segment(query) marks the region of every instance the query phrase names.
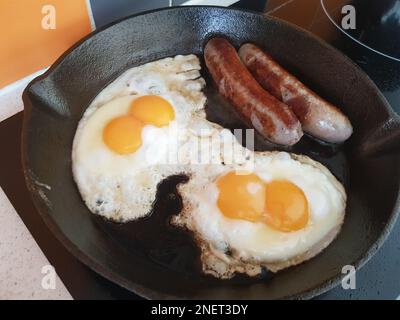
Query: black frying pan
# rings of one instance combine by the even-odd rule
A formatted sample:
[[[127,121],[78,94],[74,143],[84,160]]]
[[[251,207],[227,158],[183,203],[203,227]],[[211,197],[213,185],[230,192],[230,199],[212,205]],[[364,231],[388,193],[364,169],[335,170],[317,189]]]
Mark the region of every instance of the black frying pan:
[[[400,122],[374,84],[357,66],[339,52],[308,33],[285,22],[249,12],[215,7],[181,7],[154,11],[130,17],[90,35],[66,53],[42,76],[31,82],[24,93],[25,112],[22,144],[24,173],[36,206],[49,227],[63,244],[80,260],[105,277],[147,298],[208,298],[239,299],[308,298],[326,291],[340,282],[342,266],[351,264],[359,268],[374,254],[388,235],[399,210],[399,152]],[[160,184],[153,214],[148,218],[122,225],[108,222],[90,213],[84,204],[73,181],[71,171],[71,147],[77,124],[84,111],[100,90],[128,68],[168,56],[193,53],[201,56],[205,41],[215,35],[222,35],[228,38],[237,46],[244,42],[251,41],[263,47],[282,64],[322,96],[341,107],[349,117],[354,127],[354,136],[343,146],[323,145],[307,137],[289,151],[306,154],[326,165],[345,186],[348,194],[347,213],[343,229],[338,238],[321,254],[307,262],[274,275],[267,272],[257,278],[238,276],[231,280],[222,281],[201,274],[198,251],[189,233],[168,226],[169,217],[180,210],[180,199],[175,190],[175,184],[184,181],[184,177],[173,177]],[[230,128],[244,127],[242,123],[230,112],[223,100],[218,97],[204,67],[203,74],[208,81],[206,92],[209,99],[208,118]],[[261,139],[257,139],[256,149],[277,149]]]

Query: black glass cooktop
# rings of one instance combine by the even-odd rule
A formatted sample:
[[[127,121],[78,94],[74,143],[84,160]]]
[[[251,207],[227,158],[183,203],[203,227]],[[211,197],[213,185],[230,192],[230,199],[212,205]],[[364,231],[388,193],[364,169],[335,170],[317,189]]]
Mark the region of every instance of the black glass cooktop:
[[[400,115],[400,0],[295,0],[291,1],[279,0],[268,0],[266,6],[266,11],[275,16],[296,24],[320,37],[347,55],[369,75],[386,97],[395,111]],[[350,22],[354,20],[354,26]]]
[[[232,6],[265,12],[298,25],[316,34],[346,54],[366,72],[378,86],[389,101],[396,112],[400,112],[400,0],[356,0],[352,1],[336,0],[241,0]],[[55,267],[61,279],[73,297],[77,299],[140,299],[140,297],[117,286],[93,272],[77,260],[57,241],[46,227],[34,208],[25,185],[20,164],[20,136],[23,114],[20,113],[0,123],[0,137],[8,137],[0,140],[0,150],[9,150],[2,158],[2,165],[0,169],[0,184],[35,239],[49,260]],[[400,294],[400,222],[398,222],[390,236],[382,248],[356,275],[356,290],[345,290],[340,286],[315,299],[396,299]],[[165,1],[148,1],[144,8],[142,2],[119,0],[114,12],[108,15],[110,1],[91,0],[96,25],[101,26],[113,20],[138,11],[165,6]],[[342,26],[342,21],[347,11],[342,14],[342,7],[350,3],[356,10],[356,29],[345,30]],[[184,1],[174,1],[178,4]]]

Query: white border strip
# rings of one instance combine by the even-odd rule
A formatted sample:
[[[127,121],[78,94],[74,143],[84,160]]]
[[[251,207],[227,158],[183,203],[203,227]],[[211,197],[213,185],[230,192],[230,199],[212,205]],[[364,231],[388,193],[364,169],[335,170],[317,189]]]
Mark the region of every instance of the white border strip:
[[[233,1],[235,0],[191,0],[187,1],[180,5],[186,6],[191,5],[202,5],[221,6],[229,6],[239,1],[240,0]]]
[[[22,94],[29,82],[46,71],[49,68],[45,68],[38,71],[25,77],[25,78],[19,80],[1,89],[0,90],[0,122],[23,110]]]
[[[92,9],[91,5],[90,0],[86,0],[86,5],[89,17],[91,28],[93,32],[96,28],[95,22]]]

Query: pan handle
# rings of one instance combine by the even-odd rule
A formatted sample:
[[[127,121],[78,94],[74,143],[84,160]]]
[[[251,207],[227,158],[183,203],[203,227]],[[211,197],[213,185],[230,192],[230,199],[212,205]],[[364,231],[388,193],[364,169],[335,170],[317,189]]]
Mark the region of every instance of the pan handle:
[[[384,154],[391,152],[400,151],[400,116],[395,114],[384,122],[368,136],[361,146],[361,155],[366,156],[372,156]]]
[[[43,78],[39,77],[31,82],[24,91],[23,96],[28,99],[38,103],[31,104],[39,107],[43,111],[58,115],[58,116],[69,117],[70,113],[67,102],[64,96],[59,89],[54,83],[50,77],[45,77]]]

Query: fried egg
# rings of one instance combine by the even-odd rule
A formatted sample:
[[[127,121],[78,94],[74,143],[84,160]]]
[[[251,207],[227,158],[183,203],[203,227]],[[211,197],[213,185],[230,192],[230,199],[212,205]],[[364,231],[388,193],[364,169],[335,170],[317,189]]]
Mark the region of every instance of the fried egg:
[[[255,152],[253,172],[242,172],[234,165],[218,166],[209,166],[202,171],[195,173],[188,183],[179,187],[183,203],[183,211],[172,219],[173,224],[184,227],[192,232],[201,249],[201,258],[204,272],[219,278],[230,278],[237,272],[253,276],[259,274],[263,267],[275,272],[310,259],[324,249],[337,235],[343,222],[345,211],[346,195],[343,187],[325,167],[305,156],[300,156],[282,152]]]
[[[203,111],[205,100],[202,90],[204,82],[199,73],[200,65],[198,58],[192,55],[164,59],[133,68],[123,74],[99,94],[85,112],[78,125],[73,144],[72,155],[73,175],[83,199],[91,211],[112,220],[124,222],[142,217],[149,213],[155,198],[157,185],[168,176],[180,173],[185,169],[178,165],[174,166],[166,165],[169,151],[174,150],[189,137],[182,133],[187,131],[194,117]]]

